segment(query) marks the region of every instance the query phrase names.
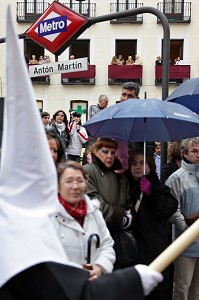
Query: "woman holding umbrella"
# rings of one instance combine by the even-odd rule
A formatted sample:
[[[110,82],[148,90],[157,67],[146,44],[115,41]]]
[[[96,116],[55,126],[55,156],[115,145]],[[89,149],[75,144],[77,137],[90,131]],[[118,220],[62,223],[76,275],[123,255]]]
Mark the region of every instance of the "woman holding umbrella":
[[[143,146],[137,143],[132,150],[129,159],[129,168],[125,173],[128,179],[130,188],[130,199],[132,200],[135,213],[135,217],[133,220],[133,230],[137,243],[138,251],[136,263],[150,264],[169,244],[169,224],[168,219],[177,209],[178,204],[176,199],[170,194],[170,189],[160,182],[156,173],[154,160],[152,151],[147,148],[146,151],[146,176],[143,176],[144,172],[144,163]],[[168,278],[168,273],[164,272],[164,283],[155,291],[150,294],[147,299],[160,300],[163,294]]]
[[[92,269],[89,276],[90,280],[96,279],[103,274],[111,273],[113,269],[113,264],[115,261],[115,253],[113,249],[113,241],[107,228],[105,222],[99,209],[99,203],[93,204],[85,193],[87,177],[83,167],[78,162],[68,161],[68,162],[60,164],[57,169],[58,175],[58,189],[59,193],[58,197],[60,202],[59,211],[54,220],[55,222],[56,229],[62,243],[68,258],[72,262],[84,266],[88,261],[91,265]]]

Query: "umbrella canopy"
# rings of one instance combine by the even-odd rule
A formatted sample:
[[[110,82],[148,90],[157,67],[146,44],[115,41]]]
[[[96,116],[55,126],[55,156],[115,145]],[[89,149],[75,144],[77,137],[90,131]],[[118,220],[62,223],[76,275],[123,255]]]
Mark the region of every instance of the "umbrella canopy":
[[[196,113],[199,113],[199,77],[197,78],[193,78],[184,82],[171,93],[172,94],[168,96],[165,101],[174,102],[182,105],[188,108]]]
[[[159,142],[174,141],[190,137],[199,136],[199,117],[190,110],[183,106],[175,103],[171,103],[155,99],[137,99],[139,100],[131,99],[111,106],[101,111],[85,123],[84,126],[92,136],[97,137],[110,136],[108,137],[117,138],[130,142],[161,141]]]

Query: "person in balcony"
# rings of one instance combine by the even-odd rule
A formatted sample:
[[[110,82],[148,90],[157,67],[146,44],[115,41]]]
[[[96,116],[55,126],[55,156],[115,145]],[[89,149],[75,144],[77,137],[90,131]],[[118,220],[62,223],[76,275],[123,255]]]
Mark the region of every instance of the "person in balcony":
[[[128,59],[126,61],[126,65],[133,65],[134,63],[133,58],[132,60],[132,56],[128,56]]]
[[[134,65],[142,65],[142,61],[139,55],[135,55],[135,60]]]
[[[175,60],[175,65],[183,65],[184,64],[183,60],[179,57],[178,56]]]
[[[118,55],[117,64],[120,65],[124,65],[125,63],[125,62],[122,55],[120,55],[122,54]]]
[[[44,58],[42,54],[39,58],[38,64],[43,64],[44,62]]]
[[[118,63],[117,56],[113,56],[111,61],[111,65],[118,65]]]
[[[162,65],[162,60],[160,56],[157,56],[155,63],[157,65]]]
[[[44,63],[51,63],[51,60],[49,55],[45,55],[44,59]]]
[[[38,60],[36,59],[36,55],[33,54],[32,57],[32,59],[30,59],[29,64],[38,64]]]

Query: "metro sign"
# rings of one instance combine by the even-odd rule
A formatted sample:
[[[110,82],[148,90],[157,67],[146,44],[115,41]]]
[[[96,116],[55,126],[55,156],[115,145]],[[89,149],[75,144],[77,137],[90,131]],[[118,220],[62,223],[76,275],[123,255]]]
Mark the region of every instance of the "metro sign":
[[[44,13],[26,32],[26,36],[50,51],[51,52],[56,55],[60,55],[70,44],[72,40],[78,37],[89,25],[89,19],[73,11],[62,4],[56,1],[49,6]]]

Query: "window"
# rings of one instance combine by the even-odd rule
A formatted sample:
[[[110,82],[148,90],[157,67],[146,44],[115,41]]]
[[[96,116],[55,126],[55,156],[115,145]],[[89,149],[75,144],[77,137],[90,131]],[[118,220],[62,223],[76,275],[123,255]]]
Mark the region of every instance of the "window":
[[[48,2],[44,0],[25,0],[25,2],[26,12],[30,14],[42,14],[44,12],[46,5],[44,5]]]
[[[36,98],[38,108],[40,112],[41,111],[42,113],[43,109],[43,100],[37,99]]]
[[[169,14],[173,15],[174,14],[178,14],[183,15],[184,4],[184,0],[164,0],[164,13],[168,15]]]
[[[79,112],[81,115],[81,123],[83,124],[87,121],[88,117],[88,101],[84,100],[71,100],[70,103],[70,112],[73,111]]]
[[[25,38],[24,41],[24,51],[26,55],[29,59],[31,58],[33,54],[36,55],[36,59],[39,60],[39,56],[41,55],[44,56],[44,48],[39,45],[30,39],[29,38]]]
[[[116,40],[115,45],[116,52],[115,54],[117,57],[120,53],[122,55],[125,61],[127,60],[129,55],[133,57],[133,60],[135,60],[135,56],[137,53],[137,40]]]
[[[85,0],[82,2],[83,1],[70,0],[70,8],[75,11],[82,15],[90,17],[90,12],[89,14],[91,7],[91,5],[90,0]]]
[[[73,43],[70,47],[69,52],[69,56],[74,55],[76,59],[77,58],[88,57],[88,61],[90,61],[90,40],[77,40],[73,42]]]
[[[127,10],[136,8],[137,6],[137,0],[117,0],[117,10],[118,12]]]
[[[179,57],[183,60],[183,47],[184,41],[182,40],[171,40],[170,43],[170,54],[171,64],[175,64],[175,60],[178,56]]]

